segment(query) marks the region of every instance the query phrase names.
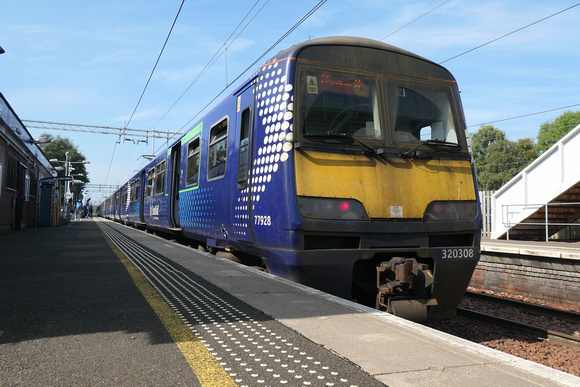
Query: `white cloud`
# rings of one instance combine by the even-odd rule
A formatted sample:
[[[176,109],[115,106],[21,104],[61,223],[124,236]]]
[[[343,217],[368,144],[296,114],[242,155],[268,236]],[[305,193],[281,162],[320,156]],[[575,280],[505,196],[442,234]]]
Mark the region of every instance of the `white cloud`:
[[[141,111],[138,110],[133,116],[131,120],[131,122],[135,122],[146,119],[150,118],[154,118],[161,115],[161,111],[159,109],[155,109],[151,108],[152,109],[148,109]],[[117,117],[113,118],[114,121],[124,123],[122,122],[127,122],[131,116],[129,113],[128,115],[122,116]]]

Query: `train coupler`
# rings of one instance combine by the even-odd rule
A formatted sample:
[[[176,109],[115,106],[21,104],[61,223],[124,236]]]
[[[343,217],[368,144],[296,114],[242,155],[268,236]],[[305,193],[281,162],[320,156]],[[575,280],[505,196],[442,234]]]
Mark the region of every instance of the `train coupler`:
[[[437,300],[428,298],[430,288],[434,281],[432,273],[427,264],[419,264],[414,258],[408,258],[394,257],[390,261],[384,262],[377,266],[377,287],[378,291],[376,303],[377,308],[383,308],[388,312],[407,319],[418,322],[423,322],[428,320],[427,306],[437,305]]]
[[[404,258],[394,257],[390,261],[384,262],[377,266],[377,288],[384,293],[396,295],[398,293],[404,293],[410,291],[422,293],[430,287],[434,281],[432,273],[427,264],[420,264],[413,258]]]

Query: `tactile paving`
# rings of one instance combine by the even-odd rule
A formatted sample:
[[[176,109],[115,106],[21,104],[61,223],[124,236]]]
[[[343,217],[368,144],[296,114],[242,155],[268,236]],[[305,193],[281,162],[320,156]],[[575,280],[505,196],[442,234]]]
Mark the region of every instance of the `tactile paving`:
[[[168,261],[128,238],[104,223],[99,222],[99,226],[115,244],[141,272],[164,299],[191,329],[235,382],[241,386],[271,385],[338,386],[378,386],[382,384],[356,366],[288,328],[218,288],[196,275]]]

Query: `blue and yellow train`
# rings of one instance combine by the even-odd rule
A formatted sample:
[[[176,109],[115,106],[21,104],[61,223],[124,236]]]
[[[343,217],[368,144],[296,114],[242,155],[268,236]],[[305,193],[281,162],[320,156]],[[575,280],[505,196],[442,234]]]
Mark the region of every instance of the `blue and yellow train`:
[[[417,321],[452,318],[467,286],[480,255],[481,218],[475,176],[457,83],[447,69],[417,55],[383,43],[359,38],[335,37],[309,41],[283,50],[258,69],[253,75],[102,204],[100,210],[103,216],[137,226],[177,233],[215,251],[221,250],[260,257],[269,272],[338,296],[359,301]]]

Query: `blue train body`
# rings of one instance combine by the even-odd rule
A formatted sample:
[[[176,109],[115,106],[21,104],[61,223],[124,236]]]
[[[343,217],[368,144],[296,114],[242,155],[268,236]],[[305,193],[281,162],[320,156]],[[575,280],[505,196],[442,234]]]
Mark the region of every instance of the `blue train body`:
[[[274,57],[102,204],[101,215],[129,224],[175,232],[212,248],[261,256],[270,272],[347,298],[364,299],[371,288],[372,303],[391,312],[418,320],[447,318],[453,316],[479,257],[480,219],[477,189],[455,79],[442,67],[400,49],[370,40],[350,38],[326,38],[291,47]]]

